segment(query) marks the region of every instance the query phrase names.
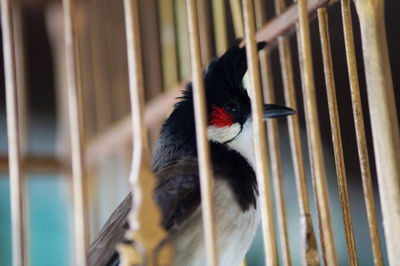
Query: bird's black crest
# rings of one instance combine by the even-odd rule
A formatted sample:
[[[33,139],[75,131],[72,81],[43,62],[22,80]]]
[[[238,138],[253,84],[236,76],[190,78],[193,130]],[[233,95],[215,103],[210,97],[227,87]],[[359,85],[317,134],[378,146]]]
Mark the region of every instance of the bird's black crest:
[[[241,47],[237,44],[225,52],[222,56],[218,58],[213,60],[209,65],[207,69],[204,74],[205,85],[208,90],[213,89],[224,89],[231,90],[232,94],[238,89],[242,87],[242,80],[247,70],[247,62],[246,51],[245,47]],[[258,51],[266,46],[266,42],[259,42],[257,45]]]
[[[218,98],[222,95],[227,94],[230,96],[243,94],[242,80],[247,70],[247,59],[245,47],[240,47],[238,43],[226,51],[222,56],[211,61],[207,68],[203,73],[205,89],[206,89],[206,95],[207,105],[213,104],[213,99]],[[185,90],[184,89],[182,100],[192,101],[192,84],[189,82]],[[256,49],[260,50],[266,46],[267,42],[259,42]]]

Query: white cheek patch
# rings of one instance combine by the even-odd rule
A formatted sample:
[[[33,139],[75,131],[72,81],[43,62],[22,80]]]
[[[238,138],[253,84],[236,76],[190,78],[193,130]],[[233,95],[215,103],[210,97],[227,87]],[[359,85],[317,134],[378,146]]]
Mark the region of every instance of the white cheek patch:
[[[217,127],[212,125],[207,127],[208,139],[215,142],[223,143],[233,139],[233,138],[237,136],[241,129],[241,127],[239,123],[235,123],[230,126],[221,127]]]

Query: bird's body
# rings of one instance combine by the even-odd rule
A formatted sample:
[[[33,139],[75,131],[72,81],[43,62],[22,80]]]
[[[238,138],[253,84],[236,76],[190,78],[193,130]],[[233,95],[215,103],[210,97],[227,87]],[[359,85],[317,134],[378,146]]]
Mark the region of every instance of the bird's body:
[[[219,263],[223,266],[239,265],[250,246],[260,220],[257,182],[255,172],[255,158],[253,146],[253,132],[250,102],[247,92],[242,85],[242,79],[247,69],[245,49],[234,46],[221,57],[212,61],[204,74],[206,93],[208,124],[208,138],[210,142],[211,165],[214,182],[213,194]],[[157,179],[157,186],[154,193],[155,200],[159,207],[162,215],[162,226],[170,233],[168,238],[175,247],[175,265],[182,266],[206,265],[206,258],[202,220],[200,190],[195,127],[191,84],[189,83],[171,114],[164,124],[153,156],[152,167]],[[275,105],[264,105],[264,118],[284,116],[294,113],[292,109]],[[120,210],[111,216],[110,220],[118,220],[129,211],[123,202],[124,210]],[[102,231],[110,237],[101,237],[114,240],[107,242],[115,242],[116,237],[112,237],[107,229]],[[118,257],[114,255],[107,263],[114,262]],[[97,245],[111,245],[116,243],[104,244],[99,240]],[[259,49],[266,45],[259,43]],[[95,250],[96,255],[102,250]]]
[[[214,203],[219,261],[219,265],[238,265],[243,259],[250,246],[256,232],[260,219],[257,188],[254,171],[255,162],[252,141],[252,126],[250,120],[243,127],[242,133],[235,139],[226,145],[220,145],[215,142],[211,143],[212,167],[215,181],[213,197]],[[201,207],[199,204],[192,214],[174,229],[170,230],[170,239],[175,247],[175,265],[206,265],[204,237],[202,221]],[[209,128],[208,136],[215,141],[220,137],[238,134],[234,126],[226,129],[224,136],[213,135],[213,129]],[[248,191],[244,191],[241,201],[243,206],[238,203],[237,194],[232,187],[239,186],[243,189],[246,185],[240,186],[241,183],[245,183],[244,180],[248,180]],[[247,192],[254,195],[254,200],[248,201],[248,196]],[[236,185],[231,181],[236,180]],[[226,171],[231,168],[233,171]],[[225,160],[225,164],[220,162]]]

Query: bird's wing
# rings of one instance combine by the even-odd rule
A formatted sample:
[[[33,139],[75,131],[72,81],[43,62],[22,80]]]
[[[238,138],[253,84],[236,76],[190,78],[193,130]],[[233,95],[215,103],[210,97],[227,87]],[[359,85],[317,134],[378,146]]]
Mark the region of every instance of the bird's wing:
[[[158,184],[155,190],[155,199],[159,207],[162,215],[162,225],[167,231],[178,229],[180,224],[193,213],[200,204],[200,192],[198,174],[197,161],[193,160],[179,160],[168,164],[154,172],[158,179]],[[124,240],[124,234],[128,226],[127,217],[131,208],[132,198],[131,192],[110,216],[91,246],[88,253],[88,261],[89,265],[114,265],[118,259],[118,255],[115,249],[116,245]]]
[[[130,192],[111,215],[100,231],[91,245],[88,252],[87,259],[89,265],[93,266],[114,265],[114,261],[118,261],[118,255],[115,249],[116,245],[124,240],[124,235],[129,226],[128,227],[127,217],[131,208],[132,202],[132,195]]]
[[[162,224],[166,230],[178,229],[181,223],[187,219],[197,208],[200,204],[200,192],[198,170],[196,160],[181,160],[164,167],[155,173],[159,180],[158,185],[155,191],[155,199],[162,213]]]

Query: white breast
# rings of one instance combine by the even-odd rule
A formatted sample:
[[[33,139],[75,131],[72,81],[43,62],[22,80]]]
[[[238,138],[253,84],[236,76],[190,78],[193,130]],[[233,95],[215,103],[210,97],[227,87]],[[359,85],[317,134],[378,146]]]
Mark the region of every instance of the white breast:
[[[258,210],[252,207],[246,212],[242,212],[229,186],[226,181],[217,179],[214,185],[215,218],[216,222],[218,252],[219,258],[219,265],[224,266],[232,266],[239,265],[243,259],[252,242],[260,219]],[[175,247],[175,265],[201,266],[206,264],[206,259],[203,229],[201,219],[201,207],[181,226],[180,230],[172,235],[171,239]]]
[[[214,201],[219,261],[219,266],[235,266],[240,264],[251,244],[260,220],[259,208],[251,207],[247,212],[242,212],[234,196],[230,187],[226,181],[216,178],[214,185]],[[186,266],[201,266],[206,265],[206,259],[203,229],[201,220],[201,209],[200,206],[190,218],[181,226],[180,230],[172,235],[171,239],[175,247],[175,265]],[[227,145],[241,154],[249,163],[254,168],[255,164],[252,137],[252,125],[249,120],[243,127],[242,132]],[[215,141],[215,138],[220,136],[217,132],[209,129],[209,138],[211,132],[213,133],[211,139]],[[228,129],[232,134],[237,133],[237,127],[234,125]],[[257,207],[259,203],[257,198]]]

